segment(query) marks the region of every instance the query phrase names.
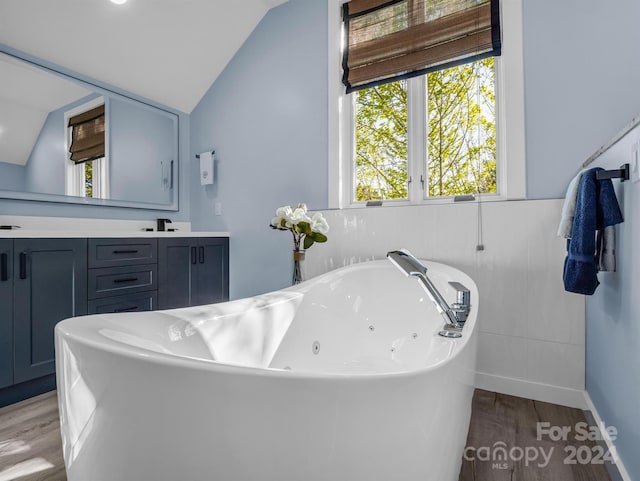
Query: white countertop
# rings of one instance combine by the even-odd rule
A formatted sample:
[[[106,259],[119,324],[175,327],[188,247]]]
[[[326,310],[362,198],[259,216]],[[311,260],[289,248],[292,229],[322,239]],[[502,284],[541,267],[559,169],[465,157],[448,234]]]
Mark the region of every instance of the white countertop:
[[[0,229],[0,238],[119,238],[134,237],[147,238],[170,237],[230,237],[229,232],[217,231],[192,231],[190,222],[174,222],[167,224],[167,228],[175,228],[177,231],[156,231],[156,220],[141,221],[131,220],[79,218],[41,217],[25,216],[10,216],[0,215],[0,225],[20,226],[20,228],[8,229]],[[149,228],[153,228],[153,231],[145,231]]]
[[[210,232],[188,231],[163,232],[153,231],[149,232],[143,231],[80,231],[55,230],[53,229],[45,230],[17,229],[11,230],[0,230],[0,238],[139,238],[160,238],[164,237],[168,238],[177,237],[230,237],[229,232]]]

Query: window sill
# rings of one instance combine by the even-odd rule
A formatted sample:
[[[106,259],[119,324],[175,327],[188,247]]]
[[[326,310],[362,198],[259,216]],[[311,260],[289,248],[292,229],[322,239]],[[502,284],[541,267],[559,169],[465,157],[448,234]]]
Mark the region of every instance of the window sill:
[[[338,210],[357,209],[369,208],[390,207],[404,207],[417,206],[440,205],[454,204],[458,205],[465,204],[470,204],[490,202],[500,202],[509,200],[504,195],[496,194],[485,194],[472,200],[460,201],[455,201],[453,197],[449,196],[440,198],[430,198],[415,202],[404,200],[392,200],[382,201],[382,205],[368,206],[367,207],[366,202],[355,202],[339,208]]]

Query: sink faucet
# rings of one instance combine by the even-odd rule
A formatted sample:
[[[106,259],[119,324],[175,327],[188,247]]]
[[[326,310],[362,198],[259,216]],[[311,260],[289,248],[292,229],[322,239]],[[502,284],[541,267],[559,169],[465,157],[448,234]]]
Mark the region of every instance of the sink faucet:
[[[462,284],[455,282],[449,282],[455,288],[458,293],[457,298],[457,302],[451,307],[437,289],[427,275],[427,268],[423,265],[409,252],[405,249],[388,252],[386,257],[396,266],[409,277],[416,277],[445,321],[445,329],[438,334],[444,337],[461,337],[460,332],[468,314],[470,306],[469,299],[470,301],[469,291]]]

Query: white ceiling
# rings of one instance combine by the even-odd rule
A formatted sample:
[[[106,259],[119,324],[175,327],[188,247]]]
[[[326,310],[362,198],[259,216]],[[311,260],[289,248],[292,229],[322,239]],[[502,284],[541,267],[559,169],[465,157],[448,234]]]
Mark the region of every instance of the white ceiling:
[[[19,50],[187,113],[190,113],[268,10],[287,0],[129,0],[125,5],[116,5],[107,0],[0,0],[0,42]]]

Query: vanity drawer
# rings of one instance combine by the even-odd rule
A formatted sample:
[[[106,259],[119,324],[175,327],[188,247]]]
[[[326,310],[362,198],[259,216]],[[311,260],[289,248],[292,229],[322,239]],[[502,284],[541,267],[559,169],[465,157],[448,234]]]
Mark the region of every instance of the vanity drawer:
[[[157,239],[141,239],[99,238],[97,239],[89,239],[88,244],[88,263],[90,268],[99,268],[115,266],[123,266],[147,264],[152,264],[157,262]]]
[[[157,291],[151,291],[138,294],[125,295],[93,300],[89,301],[88,306],[88,314],[95,314],[131,312],[151,311],[157,307]]]
[[[89,269],[88,276],[88,299],[95,299],[151,290],[157,290],[157,264],[147,265],[105,268],[99,269]]]

